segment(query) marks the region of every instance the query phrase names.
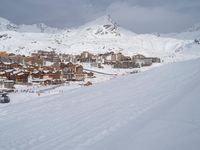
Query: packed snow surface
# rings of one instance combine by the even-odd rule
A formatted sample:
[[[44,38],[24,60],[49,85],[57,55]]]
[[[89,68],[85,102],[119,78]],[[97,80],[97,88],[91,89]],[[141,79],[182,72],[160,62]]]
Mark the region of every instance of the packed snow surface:
[[[200,108],[199,110],[200,103],[199,99],[200,95],[200,59],[164,65],[144,72],[125,76],[101,83],[89,87],[71,88],[63,88],[63,93],[46,94],[38,96],[33,94],[14,93],[10,95],[11,99],[11,104],[0,105],[0,150],[9,150],[13,149],[18,150],[131,150],[135,149],[140,150],[167,150],[171,149],[188,150],[188,149],[195,150],[199,149],[200,145]]]

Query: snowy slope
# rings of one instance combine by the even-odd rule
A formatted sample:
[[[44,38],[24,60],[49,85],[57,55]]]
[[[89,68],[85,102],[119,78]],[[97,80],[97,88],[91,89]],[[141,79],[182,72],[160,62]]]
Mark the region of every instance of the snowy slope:
[[[110,51],[118,52],[122,52],[127,55],[131,56],[135,54],[141,53],[147,56],[161,57],[165,62],[170,62],[186,60],[195,58],[200,57],[200,50],[199,52],[200,45],[194,43],[194,39],[182,39],[172,36],[159,37],[155,35],[147,34],[139,35],[132,32],[124,29],[119,26],[112,20],[110,16],[103,16],[80,27],[75,29],[59,30],[58,32],[50,33],[52,32],[41,33],[43,32],[37,33],[34,29],[30,29],[26,28],[30,32],[21,32],[22,29],[10,30],[4,30],[0,31],[0,50],[2,50],[20,54],[30,55],[33,52],[40,50],[48,50],[46,51],[54,50],[58,52],[73,53],[79,53],[83,51],[89,51],[95,53],[102,53]],[[4,20],[2,24],[12,24],[8,21]],[[31,28],[36,26],[34,24]]]
[[[90,150],[120,150],[124,149],[127,150],[131,149],[147,150],[151,149],[155,150],[176,149],[186,150],[190,149],[195,150],[200,147],[200,122],[199,118],[200,112],[199,108],[200,86],[200,59],[190,61],[170,64],[141,73],[112,80],[108,82],[85,88],[80,88],[73,90],[66,90],[61,94],[41,96],[42,97],[27,97],[20,94],[11,94],[12,102],[6,105],[0,105],[0,150],[9,150],[13,149],[20,150]],[[22,103],[15,103],[15,100],[19,102],[21,98]],[[24,101],[24,99],[29,99],[29,101]]]

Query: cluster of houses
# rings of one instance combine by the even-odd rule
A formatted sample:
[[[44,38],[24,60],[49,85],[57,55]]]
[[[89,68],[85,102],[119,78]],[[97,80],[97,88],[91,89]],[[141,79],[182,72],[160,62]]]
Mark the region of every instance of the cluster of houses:
[[[140,54],[134,55],[131,58],[130,56],[126,56],[119,52],[119,53],[110,52],[102,54],[99,54],[95,55],[85,51],[86,52],[82,52],[80,56],[76,59],[77,61],[91,63],[91,66],[95,67],[102,68],[102,64],[111,65],[112,65],[113,68],[127,68],[125,69],[133,68],[137,68],[146,66],[150,66],[154,63],[160,63],[161,61],[161,59],[157,57],[145,57],[145,56]]]
[[[86,77],[91,78],[89,77],[93,77],[94,74],[90,72],[84,72],[83,70],[83,66],[78,64],[74,64],[70,62],[66,63],[60,62],[55,65],[56,64],[53,64],[49,66],[44,64],[43,60],[39,56],[37,60],[34,56],[28,57],[28,58],[33,58],[30,60],[35,60],[30,62],[31,63],[24,61],[28,59],[27,58],[26,56],[16,55],[12,54],[8,54],[5,52],[1,52],[0,55],[0,88],[13,88],[15,83],[16,84],[21,84],[25,85],[30,84],[37,83],[45,85],[60,84],[64,83],[66,81],[83,81]],[[46,59],[50,59],[50,58],[46,58]],[[51,58],[52,60],[50,62],[54,60]],[[51,57],[53,56],[48,56]]]
[[[30,84],[37,83],[45,85],[60,84],[66,81],[84,81],[84,79],[88,77],[91,78],[94,74],[91,72],[85,72],[81,63],[89,63],[93,67],[103,68],[103,65],[111,65],[115,68],[134,68],[138,67],[149,66],[153,63],[160,63],[160,59],[156,57],[146,57],[140,54],[132,56],[125,56],[121,53],[110,52],[102,54],[93,54],[89,52],[85,51],[78,55],[68,54],[58,54],[54,51],[44,51],[40,50],[36,53],[32,53],[31,56],[18,55],[11,53],[4,52],[0,52],[0,88],[12,88],[16,84]]]

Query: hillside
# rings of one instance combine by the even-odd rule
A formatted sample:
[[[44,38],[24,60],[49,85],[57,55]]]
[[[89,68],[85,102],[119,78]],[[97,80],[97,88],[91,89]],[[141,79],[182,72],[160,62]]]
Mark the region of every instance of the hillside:
[[[200,45],[194,42],[194,39],[178,38],[174,36],[158,36],[151,34],[136,34],[130,31],[124,29],[120,27],[117,23],[112,20],[110,16],[103,16],[80,27],[75,29],[56,30],[51,32],[47,32],[51,28],[43,25],[38,27],[38,25],[30,25],[23,30],[20,28],[27,25],[17,26],[16,29],[8,30],[6,26],[16,26],[6,20],[0,19],[4,23],[0,23],[0,50],[4,51],[8,51],[13,53],[29,55],[33,52],[35,52],[38,50],[45,50],[50,51],[54,50],[58,52],[67,53],[79,53],[83,51],[89,51],[95,53],[102,53],[110,51],[118,52],[122,52],[126,55],[130,55],[141,53],[147,56],[159,57],[166,62],[182,61],[195,58],[200,57],[200,50],[199,52]],[[193,32],[196,34],[197,30]],[[37,27],[37,30],[34,28]]]
[[[200,115],[199,107],[200,103],[199,99],[200,83],[200,59],[190,61],[170,64],[144,72],[133,75],[126,76],[93,86],[85,88],[80,88],[72,90],[64,89],[64,93],[38,97],[37,95],[33,97],[15,93],[10,95],[12,100],[10,104],[0,105],[0,150],[18,149],[23,150],[47,150],[51,149],[62,150],[114,150],[131,149],[147,150],[151,149],[158,150],[169,149],[194,150],[200,147],[199,115]]]

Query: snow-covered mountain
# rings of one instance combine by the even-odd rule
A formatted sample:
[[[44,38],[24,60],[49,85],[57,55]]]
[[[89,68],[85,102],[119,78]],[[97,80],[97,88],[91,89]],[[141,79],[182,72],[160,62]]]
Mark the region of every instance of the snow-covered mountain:
[[[0,31],[10,31],[23,32],[27,32],[42,33],[54,33],[60,31],[59,29],[55,28],[49,27],[46,25],[42,23],[30,25],[17,25],[11,22],[6,19],[0,17]]]
[[[46,51],[54,50],[58,52],[73,53],[79,53],[83,51],[89,51],[95,53],[102,53],[110,51],[118,52],[122,52],[127,55],[131,55],[141,53],[147,56],[155,56],[160,57],[166,62],[170,62],[184,60],[193,58],[200,57],[200,50],[199,52],[200,45],[194,42],[194,39],[180,38],[176,36],[182,34],[159,36],[151,34],[136,34],[130,31],[126,30],[119,26],[118,26],[116,22],[112,20],[110,16],[106,15],[75,29],[58,30],[54,32],[46,32],[52,28],[42,25],[41,26],[35,25],[28,26],[26,25],[21,25],[17,26],[4,19],[0,20],[1,23],[0,28],[0,50],[29,55],[33,52],[40,50],[48,50]],[[198,37],[199,30],[190,32],[192,35],[197,34]],[[8,31],[8,26],[12,26],[10,28]],[[189,35],[187,31],[187,33],[181,33]]]

